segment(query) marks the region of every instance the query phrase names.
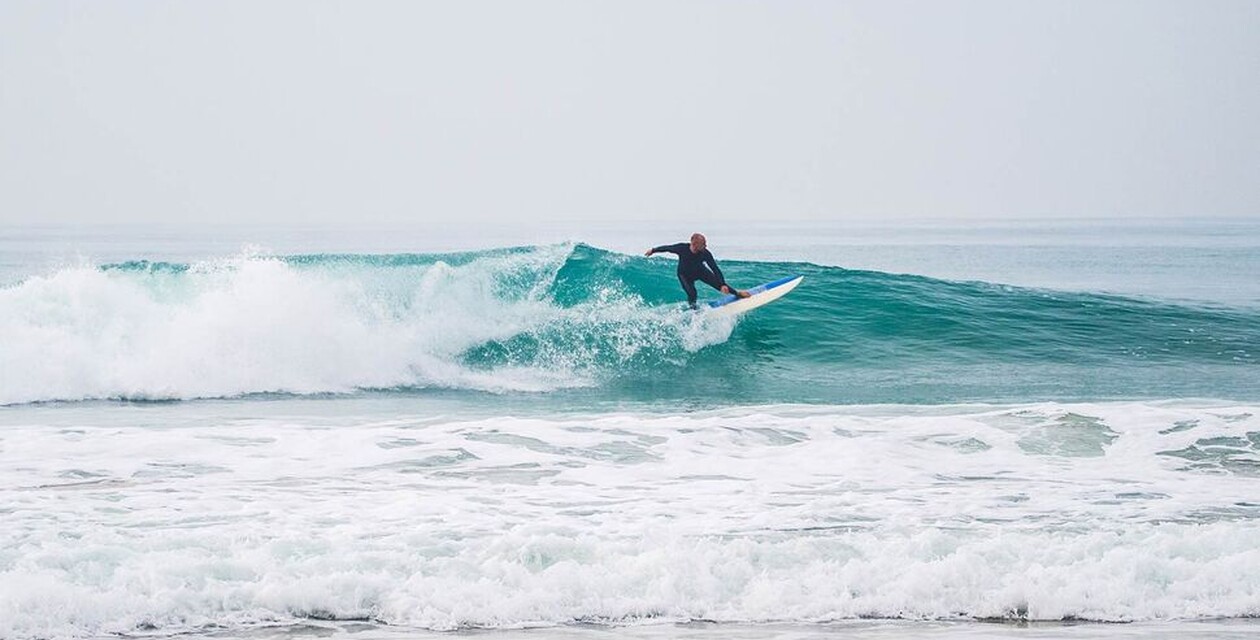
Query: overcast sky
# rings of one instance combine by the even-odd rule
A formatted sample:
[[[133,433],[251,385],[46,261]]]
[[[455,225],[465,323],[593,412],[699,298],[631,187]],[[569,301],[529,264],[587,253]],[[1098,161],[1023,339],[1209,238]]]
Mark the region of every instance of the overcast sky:
[[[728,2],[77,2],[0,0],[0,222],[13,226],[44,222],[405,223],[415,221],[799,220],[1169,216],[1260,216],[1260,1]]]

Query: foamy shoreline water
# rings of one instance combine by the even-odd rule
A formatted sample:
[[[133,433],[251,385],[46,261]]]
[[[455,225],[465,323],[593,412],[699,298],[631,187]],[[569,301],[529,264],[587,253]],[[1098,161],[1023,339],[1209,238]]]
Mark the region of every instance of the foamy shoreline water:
[[[0,434],[7,527],[0,548],[0,635],[17,638],[76,637],[154,630],[182,633],[319,619],[373,620],[408,629],[550,626],[582,621],[820,622],[857,618],[1161,621],[1248,617],[1260,614],[1260,503],[1254,502],[1260,406],[1118,403],[935,407],[743,407],[680,415],[625,413],[448,418],[433,415],[357,414],[328,399],[322,412],[296,400],[272,414],[182,422],[180,404],[74,412],[55,426],[39,423],[47,407],[7,408]]]
[[[1122,640],[1130,637],[1148,640],[1241,640],[1253,638],[1260,629],[1260,621],[1242,620],[1115,624],[1097,623],[1051,623],[892,621],[850,621],[815,624],[766,624],[756,625],[697,623],[599,627],[591,625],[511,630],[469,630],[461,632],[429,632],[424,630],[386,627],[365,623],[307,623],[295,626],[192,636],[208,638],[245,638],[250,640],[299,639],[310,637],[361,640],[449,640],[453,638],[482,638],[489,640],[839,640],[847,639],[868,640],[919,638],[931,640],[984,639],[1068,640]]]

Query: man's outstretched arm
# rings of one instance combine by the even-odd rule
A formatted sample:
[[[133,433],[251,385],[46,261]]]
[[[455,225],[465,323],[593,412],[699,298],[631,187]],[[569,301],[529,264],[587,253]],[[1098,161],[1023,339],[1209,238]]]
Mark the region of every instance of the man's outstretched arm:
[[[683,250],[689,250],[689,245],[686,243],[678,243],[676,244],[654,247],[645,252],[645,256],[650,256],[656,253],[672,253],[680,256]]]

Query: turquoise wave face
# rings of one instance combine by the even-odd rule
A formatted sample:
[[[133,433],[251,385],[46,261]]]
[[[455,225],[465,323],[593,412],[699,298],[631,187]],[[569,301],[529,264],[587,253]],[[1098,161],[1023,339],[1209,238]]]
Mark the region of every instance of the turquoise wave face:
[[[1253,400],[1260,396],[1260,313],[1250,310],[960,282],[796,263],[722,261],[728,280],[742,288],[794,274],[805,275],[804,283],[783,299],[731,322],[712,321],[684,310],[672,260],[615,254],[583,244],[434,255],[319,255],[235,258],[212,264],[122,262],[83,273],[70,270],[0,290],[0,323],[26,347],[1,346],[7,361],[24,363],[24,377],[3,385],[6,403],[93,398],[191,398],[266,393],[446,392],[489,391],[534,402],[610,403],[636,402],[700,406],[752,403],[919,403],[1204,397]]]
[[[796,273],[806,276],[802,285],[782,300],[743,317],[727,341],[679,358],[667,357],[611,371],[605,390],[633,397],[668,397],[716,401],[867,403],[933,402],[1141,397],[1255,397],[1260,390],[1256,356],[1260,347],[1260,317],[1255,311],[1197,306],[1094,294],[1022,289],[987,283],[962,283],[806,264],[723,261],[722,267],[729,280],[742,288]],[[598,287],[615,287],[642,297],[647,305],[667,305],[682,298],[668,261],[646,261],[579,246],[564,266],[550,294],[562,306],[584,303]],[[559,334],[533,337],[564,344],[574,336]],[[474,360],[485,357],[484,349],[469,353]]]

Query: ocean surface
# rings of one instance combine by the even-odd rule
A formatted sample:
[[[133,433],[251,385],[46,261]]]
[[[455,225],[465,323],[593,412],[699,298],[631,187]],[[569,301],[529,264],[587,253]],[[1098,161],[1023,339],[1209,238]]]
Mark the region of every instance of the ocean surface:
[[[0,230],[0,638],[194,637],[199,638],[781,638],[1238,638],[1260,635],[1260,224],[1234,220],[1090,221],[872,225],[803,222],[707,233],[728,280],[741,287],[802,273],[804,284],[782,300],[735,320],[686,312],[670,259],[642,257],[647,246],[685,239],[690,230],[667,225],[505,227],[478,233],[433,229],[42,227]]]

